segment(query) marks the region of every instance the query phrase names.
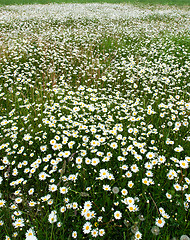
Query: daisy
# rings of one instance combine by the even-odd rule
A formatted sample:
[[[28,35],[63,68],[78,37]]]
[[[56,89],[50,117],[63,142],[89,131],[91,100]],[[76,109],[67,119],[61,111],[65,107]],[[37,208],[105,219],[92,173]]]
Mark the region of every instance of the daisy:
[[[115,219],[117,219],[117,220],[122,218],[122,213],[120,211],[116,211],[114,214]]]
[[[190,202],[190,194],[185,194],[187,201],[188,202]]]
[[[111,148],[116,149],[118,146],[116,142],[112,142],[110,146]]]
[[[61,211],[62,213],[66,211],[66,207],[64,206],[63,205],[60,209],[60,213]]]
[[[78,232],[74,231],[73,230],[72,235],[73,238],[77,238],[77,233]]]
[[[44,180],[42,181],[46,180],[46,177],[50,177],[50,175],[46,174],[48,173],[42,172],[40,173],[39,174],[39,180]]]
[[[96,229],[94,229],[91,231],[92,237],[97,237],[98,235],[98,230]]]
[[[145,164],[145,168],[148,169],[152,169],[153,166],[151,162],[146,162]]]
[[[86,222],[83,226],[83,230],[84,234],[86,234],[90,233],[92,226],[90,222]]]
[[[30,207],[32,207],[36,205],[37,203],[33,201],[30,201],[29,204]]]
[[[131,167],[131,171],[136,173],[137,171],[138,173],[139,169],[137,165],[135,164],[134,163]]]
[[[146,155],[147,158],[150,159],[154,158],[155,156],[156,155],[152,152],[148,152]]]
[[[142,239],[142,235],[138,230],[135,234],[135,239]]]
[[[182,152],[184,150],[182,146],[179,145],[178,147],[174,148],[174,151],[178,152]]]
[[[91,163],[91,165],[95,166],[101,161],[97,158],[92,158]]]
[[[68,192],[68,188],[64,187],[61,187],[60,190],[61,195],[62,194],[66,194]]]
[[[89,201],[86,201],[84,204],[84,208],[91,209],[92,205],[93,204]]]
[[[43,145],[45,146],[40,146],[40,150],[43,152],[45,152],[47,149],[47,145]]]
[[[102,180],[108,177],[109,172],[107,171],[109,170],[104,169],[100,169],[99,176],[100,174],[100,179]]]
[[[103,190],[107,191],[111,191],[111,187],[108,185],[103,185]]]
[[[160,163],[164,163],[166,160],[165,156],[159,156],[158,159],[159,164]]]
[[[22,198],[19,197],[15,199],[15,201],[17,204],[22,202]]]
[[[102,159],[102,162],[108,162],[110,159],[110,157],[106,156]]]
[[[2,199],[0,199],[0,207],[6,206],[5,205],[6,201]]]
[[[185,160],[181,160],[180,162],[179,160],[180,167],[184,169],[187,169],[189,166],[187,161]]]
[[[47,195],[43,197],[41,197],[42,201],[44,202],[49,200],[51,196],[50,194]]]
[[[121,192],[123,196],[126,196],[128,193],[129,192],[125,189],[121,189],[123,190]]]
[[[63,154],[64,159],[65,158],[69,157],[71,153],[69,152],[71,151],[65,151]]]
[[[127,171],[125,174],[126,177],[129,178],[133,175],[132,174],[130,171]]]
[[[51,212],[49,215],[48,220],[50,223],[53,223],[57,221],[57,217],[56,212],[57,214],[56,210],[52,211]]]
[[[180,191],[181,190],[181,186],[177,183],[173,185],[176,191]]]
[[[57,191],[57,185],[53,184],[51,185],[49,185],[49,191],[53,192]]]
[[[25,226],[24,221],[24,219],[23,218],[19,218],[13,223],[11,224],[16,228]]]
[[[157,218],[155,223],[157,226],[162,228],[164,226],[165,222],[164,218],[162,216],[161,218]]]
[[[103,229],[99,229],[99,236],[103,236],[105,234],[105,230]]]
[[[134,183],[131,181],[128,182],[128,187],[131,188],[133,187]]]
[[[34,228],[30,228],[30,230],[29,228],[25,234],[26,238],[25,240],[37,240],[37,236],[36,238],[35,233],[33,229]]]

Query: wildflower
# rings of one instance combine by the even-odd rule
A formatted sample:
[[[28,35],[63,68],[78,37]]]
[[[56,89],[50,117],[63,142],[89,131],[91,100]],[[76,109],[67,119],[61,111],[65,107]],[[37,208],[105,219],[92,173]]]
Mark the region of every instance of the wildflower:
[[[132,177],[132,173],[129,171],[128,170],[125,174],[126,177],[128,178]]]
[[[123,190],[121,192],[123,196],[126,196],[128,193],[129,192],[125,189],[121,189]]]
[[[97,158],[92,158],[91,163],[91,165],[95,166],[99,164],[98,163],[101,161]]]
[[[104,169],[100,169],[100,173],[99,173],[101,181],[102,180],[108,177],[109,172],[107,171],[109,170]]]
[[[105,234],[105,230],[103,229],[99,229],[99,236],[103,236]]]
[[[17,231],[16,233],[15,231],[12,235],[13,237],[17,237],[18,235]]]
[[[180,162],[179,160],[180,167],[184,169],[187,169],[189,166],[187,161],[185,160],[181,160]]]
[[[72,235],[73,238],[77,238],[77,233],[78,232],[74,231],[73,230]]]
[[[71,153],[69,152],[71,151],[65,151],[63,154],[64,159],[65,158],[69,157]]]
[[[17,204],[22,202],[22,198],[19,197],[15,199],[15,201]]]
[[[165,156],[159,156],[158,159],[159,164],[160,163],[164,163],[166,160]]]
[[[146,162],[145,164],[145,168],[148,169],[152,169],[153,166],[151,162]]]
[[[32,207],[36,205],[37,203],[33,201],[30,201],[29,204],[30,207]]]
[[[178,152],[182,152],[184,150],[182,146],[179,145],[179,146],[174,149],[174,151]]]
[[[77,209],[78,207],[78,203],[77,202],[73,202],[72,207],[74,208],[72,209]]]
[[[190,202],[190,194],[185,194],[185,196],[187,200],[187,202]]]
[[[92,205],[93,204],[89,201],[86,201],[84,204],[84,208],[91,209]]]
[[[96,229],[94,229],[91,231],[92,237],[97,237],[98,235],[98,230]]]
[[[47,149],[47,145],[43,145],[45,146],[40,146],[40,150],[43,152],[45,152]]]
[[[158,218],[157,217],[156,222],[155,224],[159,227],[163,227],[165,223],[165,220],[161,217],[162,218]]]
[[[41,197],[42,201],[44,202],[49,200],[51,196],[50,194],[47,195],[43,197]]]
[[[172,197],[172,195],[168,193],[166,193],[166,197],[169,199],[173,198]]]
[[[142,235],[138,230],[135,234],[135,239],[142,239]]]
[[[6,201],[2,199],[0,199],[0,207],[6,206],[5,205]]]
[[[112,142],[110,146],[111,148],[116,149],[118,146],[116,142]]]
[[[64,206],[63,205],[60,209],[60,210],[62,213],[66,211],[66,207]]]
[[[48,220],[50,223],[53,223],[57,221],[57,217],[56,212],[57,214],[56,210],[52,211],[51,212],[49,215]]]
[[[29,134],[25,134],[23,138],[23,140],[28,141],[33,137]]]
[[[62,225],[61,221],[60,223],[59,221],[57,224],[57,227],[61,227]]]
[[[103,185],[103,190],[107,191],[111,191],[111,187],[108,185]]]
[[[37,236],[36,238],[35,233],[33,229],[34,228],[29,228],[31,229],[27,230],[26,235],[25,233],[26,239],[24,240],[37,240]]]
[[[84,234],[86,234],[90,233],[92,226],[93,225],[89,222],[86,222],[83,226],[83,230]]]
[[[133,187],[134,183],[131,181],[128,182],[128,187],[131,188]]]
[[[68,192],[68,188],[64,187],[61,187],[60,190],[61,195],[62,194],[66,194]]]
[[[119,220],[120,219],[122,218],[122,213],[120,211],[116,211],[114,214],[115,219]]]
[[[14,222],[11,224],[16,228],[25,226],[24,221],[24,219],[23,218],[19,218]]]
[[[127,207],[130,212],[133,212],[138,211],[138,206],[133,204],[129,204]]]
[[[147,158],[150,159],[154,158],[155,156],[156,155],[152,152],[148,152],[146,155]]]
[[[42,172],[40,173],[39,174],[39,179],[42,180],[46,180],[46,177],[50,177],[50,175],[46,174],[48,173]]]
[[[49,185],[49,191],[53,192],[57,191],[57,185],[53,184],[51,185]]]
[[[53,199],[50,199],[47,201],[48,205],[52,205],[53,203]]]
[[[173,185],[176,191],[180,191],[181,190],[181,186],[177,183]]]
[[[136,164],[132,164],[134,165],[131,165],[131,171],[136,173],[137,171],[138,173],[139,169],[137,165]]]
[[[84,216],[86,220],[90,220],[92,217],[92,212],[88,209],[83,209],[86,210],[84,214],[82,215]]]

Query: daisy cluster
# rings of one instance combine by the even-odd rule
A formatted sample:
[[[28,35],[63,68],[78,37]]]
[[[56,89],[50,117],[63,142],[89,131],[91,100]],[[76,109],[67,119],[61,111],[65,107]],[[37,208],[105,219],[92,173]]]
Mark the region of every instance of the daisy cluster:
[[[189,13],[187,9],[161,6],[144,8],[126,4],[51,4],[43,5],[9,6],[0,8],[0,48],[1,54],[0,69],[0,217],[1,239],[25,239],[29,240],[44,239],[124,239],[129,237],[133,239],[153,239],[154,235],[161,235],[162,239],[188,236],[188,227],[190,196],[190,148],[189,121],[190,117],[189,86],[189,72],[190,72],[188,35]]]

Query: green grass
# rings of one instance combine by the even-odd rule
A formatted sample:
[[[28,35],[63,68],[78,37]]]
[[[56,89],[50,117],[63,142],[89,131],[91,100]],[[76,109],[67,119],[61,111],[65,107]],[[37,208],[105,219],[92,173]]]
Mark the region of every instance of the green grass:
[[[123,3],[140,4],[146,4],[153,5],[157,4],[168,5],[177,5],[181,6],[186,5],[190,5],[190,4],[189,0],[149,0],[0,0],[0,5],[4,5],[23,4],[39,4],[58,3]]]
[[[25,240],[28,230],[32,228],[38,240],[71,240],[74,230],[79,235],[77,239],[120,240],[134,239],[135,234],[147,240],[173,240],[189,233],[190,174],[189,170],[190,160],[190,135],[189,121],[190,111],[189,94],[190,90],[189,77],[190,70],[189,57],[190,53],[188,13],[185,8],[164,6],[141,8],[130,5],[114,6],[97,5],[88,6],[84,5],[70,7],[70,5],[2,7],[0,12],[4,17],[0,24],[1,39],[0,50],[0,221],[0,240],[7,240],[9,235],[12,239]],[[105,234],[100,233],[95,239],[92,232],[84,233],[84,225],[90,221],[93,230],[105,229]],[[118,211],[123,215],[120,219],[115,215]],[[88,210],[92,215],[85,215],[84,209]],[[63,186],[69,191],[64,193]]]

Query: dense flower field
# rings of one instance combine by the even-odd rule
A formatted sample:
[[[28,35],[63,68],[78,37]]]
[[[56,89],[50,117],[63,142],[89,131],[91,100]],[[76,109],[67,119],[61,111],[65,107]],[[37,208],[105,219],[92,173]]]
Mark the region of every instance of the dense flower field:
[[[190,235],[189,209],[190,199],[190,135],[189,131],[190,109],[190,86],[189,75],[190,71],[189,52],[189,9],[163,6],[151,7],[139,7],[127,4],[51,4],[43,5],[9,6],[0,8],[0,131],[0,239],[55,240],[78,239],[162,239],[189,239]]]

